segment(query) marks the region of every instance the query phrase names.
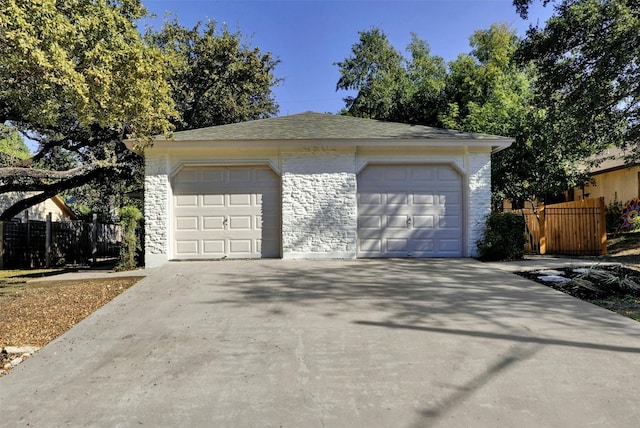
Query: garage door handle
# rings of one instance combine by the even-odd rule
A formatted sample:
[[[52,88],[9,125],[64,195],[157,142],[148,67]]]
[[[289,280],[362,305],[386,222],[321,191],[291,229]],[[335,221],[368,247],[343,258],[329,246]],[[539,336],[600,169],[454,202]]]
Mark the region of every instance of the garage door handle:
[[[223,221],[223,226],[224,226],[226,227],[228,222],[228,218],[225,217]]]
[[[411,217],[407,217],[407,227],[410,227],[412,223],[412,221]]]

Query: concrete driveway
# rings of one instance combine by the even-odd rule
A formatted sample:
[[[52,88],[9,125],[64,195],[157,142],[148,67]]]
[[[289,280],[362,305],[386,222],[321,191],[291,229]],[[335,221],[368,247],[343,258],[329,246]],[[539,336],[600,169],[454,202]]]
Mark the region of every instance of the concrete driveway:
[[[636,427],[640,418],[640,324],[472,259],[297,261],[274,260],[171,263],[151,272],[148,277],[0,379],[0,420],[3,426],[52,426],[327,427],[582,427],[589,426]]]

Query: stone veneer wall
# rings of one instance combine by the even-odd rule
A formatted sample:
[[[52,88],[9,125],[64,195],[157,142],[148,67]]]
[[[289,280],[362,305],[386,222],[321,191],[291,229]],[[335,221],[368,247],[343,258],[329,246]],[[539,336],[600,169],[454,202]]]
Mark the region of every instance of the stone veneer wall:
[[[478,256],[477,243],[483,236],[486,218],[491,211],[491,156],[489,152],[484,153],[470,153],[468,159],[468,177],[469,207],[467,216],[468,256],[473,257]]]
[[[340,152],[333,149],[282,154],[281,166],[282,170],[282,238],[283,258],[355,258],[357,234],[357,208],[355,162],[355,152]]]
[[[167,160],[165,156],[151,156],[147,155],[145,161],[145,196],[144,200],[145,214],[145,263],[147,267],[156,267],[168,260],[169,246],[168,237],[170,224],[169,217],[169,195],[170,193]]]

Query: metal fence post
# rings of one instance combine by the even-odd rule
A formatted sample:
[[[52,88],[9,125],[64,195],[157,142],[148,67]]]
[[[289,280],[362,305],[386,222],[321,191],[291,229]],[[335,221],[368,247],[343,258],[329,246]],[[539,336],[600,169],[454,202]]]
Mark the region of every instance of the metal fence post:
[[[97,265],[97,247],[98,229],[98,225],[97,214],[93,214],[92,221],[91,247],[92,261],[93,265]]]
[[[52,214],[53,213],[49,212],[46,217],[45,242],[45,267],[48,269],[51,265],[51,257],[52,235]]]
[[[27,266],[25,267],[32,268],[33,266],[33,259],[31,251],[31,225],[29,217],[29,212],[30,211],[26,210],[25,215],[27,227],[26,252],[26,260]]]
[[[5,244],[4,237],[4,224],[6,224],[2,221],[0,221],[0,269],[4,269],[4,259],[5,247],[4,242]]]

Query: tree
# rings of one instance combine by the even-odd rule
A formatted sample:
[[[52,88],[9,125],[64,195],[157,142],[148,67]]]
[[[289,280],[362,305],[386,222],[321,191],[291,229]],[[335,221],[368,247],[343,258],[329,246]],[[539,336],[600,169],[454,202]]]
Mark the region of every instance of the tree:
[[[425,41],[418,38],[416,34],[412,34],[412,40],[406,50],[412,55],[406,66],[406,70],[409,82],[408,88],[407,101],[399,117],[403,122],[436,126],[440,126],[439,116],[446,105],[446,97],[445,90],[446,86],[447,68],[443,58],[431,55],[429,44]]]
[[[176,19],[167,22],[159,32],[148,28],[145,37],[149,43],[158,47],[165,55],[172,93],[179,115],[174,122],[177,130],[191,129],[271,117],[279,111],[273,95],[272,88],[282,81],[274,76],[274,70],[279,61],[269,52],[263,54],[258,47],[252,48],[247,45],[244,38],[240,32],[231,33],[225,25],[219,33],[214,21],[208,20],[204,26],[199,22],[191,29],[183,28]]]
[[[515,201],[540,200],[563,192],[581,182],[583,178],[575,163],[590,153],[584,146],[563,145],[565,129],[554,126],[548,119],[548,111],[536,103],[533,89],[537,76],[535,68],[529,63],[518,63],[515,55],[521,42],[514,30],[503,24],[494,24],[489,29],[476,31],[470,38],[471,53],[460,55],[446,66],[442,58],[430,56],[427,43],[414,36],[408,48],[412,59],[405,59],[393,48],[380,30],[374,29],[368,32],[360,32],[360,41],[352,47],[352,56],[339,64],[341,75],[337,89],[358,90],[356,97],[347,98],[344,113],[357,116],[458,129],[464,131],[512,136],[516,140],[511,147],[494,155],[492,165],[493,194],[495,202],[507,198]]]
[[[0,123],[9,123],[22,133],[39,142],[38,152],[31,157],[0,168],[0,193],[12,191],[34,191],[39,193],[4,211],[0,218],[6,220],[27,207],[41,202],[62,191],[76,187],[126,167],[121,164],[126,150],[120,141],[126,136],[143,139],[153,134],[170,132],[175,111],[160,50],[145,44],[134,23],[146,13],[139,0],[71,0],[63,2],[53,1],[3,0],[0,4],[0,114]],[[81,163],[64,171],[43,168],[44,162],[55,150],[73,152]]]
[[[629,144],[636,150],[636,158],[640,158],[639,144],[640,138],[640,3],[635,0],[554,0],[554,14],[542,28],[531,27],[519,51],[520,61],[533,61],[539,73],[536,89],[542,103],[547,106],[548,120],[563,128],[563,144],[588,147],[593,152],[614,144],[620,145]],[[533,0],[515,0],[514,4],[521,15],[526,17]],[[545,0],[544,5],[551,1]]]
[[[517,202],[529,201],[533,204],[537,201],[545,201],[563,195],[565,191],[583,183],[585,176],[578,166],[580,161],[592,153],[585,145],[565,145],[565,129],[550,121],[548,107],[536,97],[534,90],[539,80],[537,71],[530,62],[524,63],[518,62],[516,55],[521,43],[514,30],[503,24],[494,24],[489,29],[476,31],[470,38],[471,52],[460,56],[449,64],[450,70],[447,82],[447,96],[451,100],[447,112],[440,117],[445,126],[467,131],[512,136],[515,140],[511,147],[494,155],[492,159],[492,191],[494,203],[498,206],[504,198]]]
[[[16,159],[26,159],[31,155],[29,150],[24,141],[17,130],[11,126],[0,124],[0,154],[4,155],[2,160],[2,164],[6,164]]]
[[[361,117],[411,123],[422,123],[436,120],[436,111],[442,92],[446,69],[442,58],[430,56],[428,44],[413,34],[412,41],[407,49],[411,56],[411,60],[407,59],[391,45],[383,31],[375,27],[367,31],[359,31],[359,42],[353,45],[350,57],[336,64],[340,70],[340,76],[335,90],[357,90],[356,96],[348,96],[344,99],[345,103],[344,114]]]
[[[513,56],[519,43],[519,39],[513,30],[505,24],[494,24],[489,29],[476,31],[470,38],[471,53],[459,55],[457,59],[449,63],[449,73],[446,80],[446,92],[448,101],[447,112],[441,115],[441,121],[448,127],[473,132],[480,132],[503,135],[513,135],[521,124],[522,116],[530,104],[531,99],[530,84],[532,77],[530,69],[516,64]]]

